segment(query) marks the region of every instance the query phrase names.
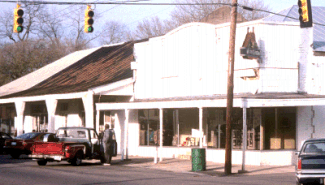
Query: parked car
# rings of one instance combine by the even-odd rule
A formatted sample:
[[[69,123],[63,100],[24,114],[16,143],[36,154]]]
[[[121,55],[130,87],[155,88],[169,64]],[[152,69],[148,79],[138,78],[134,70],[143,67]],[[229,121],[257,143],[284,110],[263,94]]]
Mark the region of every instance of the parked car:
[[[324,184],[325,174],[325,138],[321,138],[323,139],[311,139],[305,140],[302,146],[300,151],[296,153],[298,156],[298,160],[296,168],[296,183],[300,185],[301,184]]]
[[[13,139],[12,138],[9,134],[2,132],[0,132],[0,154],[2,154],[4,150],[3,148],[5,144],[5,141],[9,139]]]
[[[12,158],[18,159],[21,154],[27,154],[25,155],[31,154],[31,150],[33,145],[35,141],[43,141],[45,135],[47,137],[51,134],[53,138],[55,134],[53,133],[46,133],[36,132],[32,132],[30,133],[26,133],[18,136],[12,139],[9,139],[5,141],[4,151],[8,154],[10,154]]]
[[[37,160],[38,165],[42,166],[47,164],[47,162],[51,162],[55,161],[59,162],[65,160],[72,164],[77,166],[81,164],[83,159],[100,159],[101,163],[104,163],[104,154],[101,148],[101,140],[98,136],[97,131],[91,128],[77,127],[62,127],[57,130],[56,137],[58,141],[50,142],[35,142],[32,150],[32,154],[28,156],[33,159]],[[114,132],[113,141],[112,140],[114,150],[113,151],[114,154],[111,156],[116,156],[116,150],[117,146]]]

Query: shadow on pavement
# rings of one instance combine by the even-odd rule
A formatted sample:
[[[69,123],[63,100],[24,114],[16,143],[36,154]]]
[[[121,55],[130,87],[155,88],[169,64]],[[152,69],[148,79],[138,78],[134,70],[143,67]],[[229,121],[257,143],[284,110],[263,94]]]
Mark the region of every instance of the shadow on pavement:
[[[114,165],[121,165],[136,164],[153,163],[154,159],[155,158],[147,158],[137,157],[133,157],[130,159],[126,159],[122,160],[116,157],[117,158],[112,158],[112,160],[111,164]]]
[[[21,155],[18,159],[14,159],[8,154],[1,154],[0,157],[0,164],[18,163],[23,163],[33,161],[26,155]]]

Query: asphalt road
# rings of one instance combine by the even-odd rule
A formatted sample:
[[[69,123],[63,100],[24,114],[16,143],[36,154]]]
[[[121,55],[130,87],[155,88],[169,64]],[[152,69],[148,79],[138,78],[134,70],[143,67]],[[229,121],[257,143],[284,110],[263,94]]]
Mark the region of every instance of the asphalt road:
[[[7,155],[0,155],[0,184],[15,184],[19,185],[26,184],[31,184],[35,185],[42,184],[62,184],[71,185],[75,184],[84,185],[120,184],[145,185],[151,184],[158,185],[163,184],[174,185],[187,184],[185,185],[210,184],[226,184],[259,185],[290,184],[295,185],[295,178],[294,173],[285,173],[253,175],[244,174],[227,176],[211,176],[192,172],[184,173],[178,173],[143,167],[132,167],[124,165],[113,159],[112,166],[104,166],[97,162],[93,162],[85,161],[81,166],[75,167],[66,162],[56,163],[58,162],[49,163],[45,166],[38,166],[36,162],[29,159],[12,159]]]

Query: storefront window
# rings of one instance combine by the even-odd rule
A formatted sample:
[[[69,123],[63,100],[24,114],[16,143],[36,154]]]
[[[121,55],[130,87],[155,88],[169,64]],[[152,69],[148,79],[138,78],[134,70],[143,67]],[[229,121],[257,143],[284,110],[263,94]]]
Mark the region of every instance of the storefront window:
[[[226,134],[225,136],[226,130],[226,109],[220,108],[209,108],[207,109],[208,115],[207,119],[208,129],[208,134],[207,132],[208,137],[208,141],[207,146],[211,148],[225,148],[225,140]]]
[[[163,140],[163,146],[187,147],[191,147],[200,146],[200,137],[203,136],[203,146],[206,146],[207,140],[206,131],[207,133],[206,119],[204,119],[208,116],[203,116],[203,133],[199,132],[199,108],[192,108],[190,109],[163,109]],[[160,133],[159,114],[159,110],[139,110],[140,134],[140,145],[160,145],[160,138],[159,140]]]
[[[198,108],[194,108],[192,109],[180,109],[178,110],[179,126],[179,146],[189,146],[187,147],[199,146],[200,136],[202,135],[199,131],[199,110]]]
[[[138,113],[140,125],[140,134],[139,132],[140,138],[140,145],[145,146],[145,145],[149,146],[153,146],[161,144],[160,143],[160,136],[159,138],[160,133],[159,126],[160,128],[159,119],[159,110],[155,109],[152,109],[148,110],[139,110]]]
[[[263,125],[265,132],[265,140],[263,144],[265,145],[264,149],[295,149],[296,143],[296,107],[282,107],[280,108],[264,108],[262,112],[263,112]]]
[[[208,111],[208,147],[213,148],[221,148],[221,149],[225,148],[226,138],[226,108],[209,108]],[[260,131],[261,113],[261,109],[257,108],[249,108],[251,109],[246,109],[247,113],[247,118],[246,122],[247,126],[247,149],[260,149]],[[243,137],[243,109],[239,108],[234,108],[232,115],[232,134],[231,139],[233,149],[242,149]]]

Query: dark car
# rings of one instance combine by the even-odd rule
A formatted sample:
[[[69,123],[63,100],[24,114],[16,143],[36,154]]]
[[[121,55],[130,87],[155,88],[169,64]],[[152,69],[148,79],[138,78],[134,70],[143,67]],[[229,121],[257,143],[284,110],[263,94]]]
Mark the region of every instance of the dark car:
[[[297,184],[324,184],[325,174],[325,138],[321,139],[311,139],[305,140],[300,151],[296,153],[298,156],[298,160],[296,168],[296,180]]]
[[[21,154],[25,154],[27,155],[31,154],[32,148],[33,145],[35,141],[43,141],[46,136],[47,139],[49,135],[51,135],[55,136],[55,134],[51,133],[44,133],[36,132],[32,132],[30,133],[26,133],[18,136],[12,139],[9,139],[5,141],[5,146],[3,147],[6,153],[11,155],[11,157],[16,159],[17,157],[18,159]]]
[[[5,146],[5,141],[9,139],[13,139],[12,138],[9,134],[2,132],[0,132],[0,154],[2,154],[4,150],[3,151],[4,144]]]

